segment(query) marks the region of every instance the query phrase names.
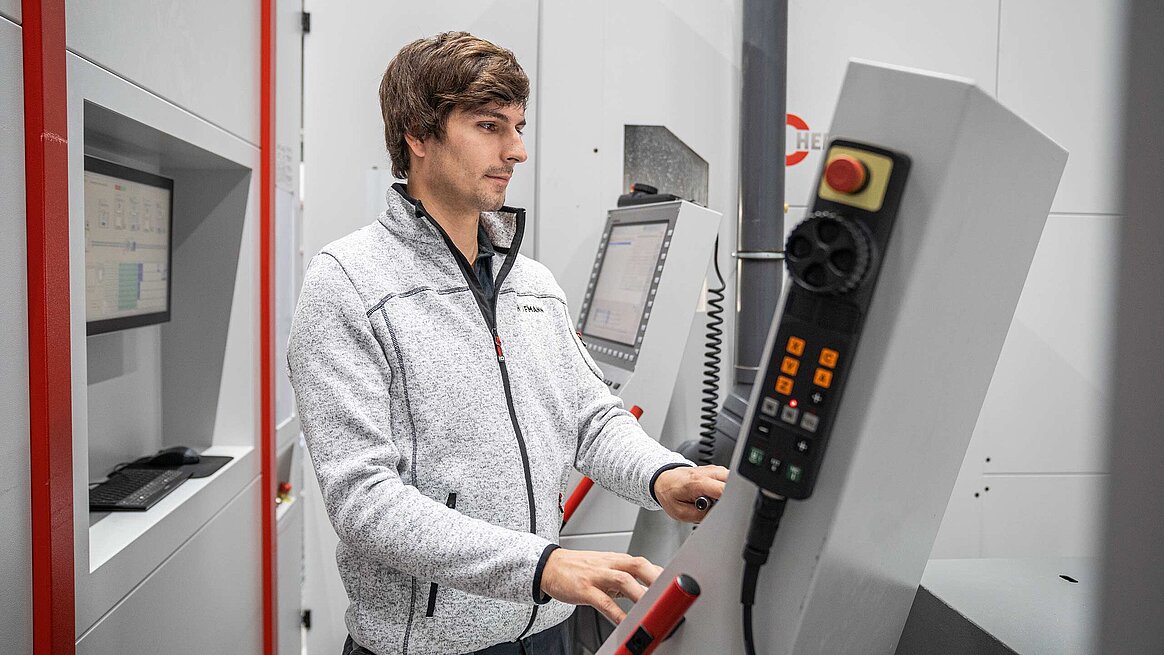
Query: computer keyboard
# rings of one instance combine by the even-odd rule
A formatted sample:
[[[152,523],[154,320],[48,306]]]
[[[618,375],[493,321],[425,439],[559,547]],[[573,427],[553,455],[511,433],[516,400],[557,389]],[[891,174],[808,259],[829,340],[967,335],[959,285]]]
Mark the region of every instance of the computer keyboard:
[[[126,468],[112,474],[110,478],[89,490],[89,511],[143,511],[148,509],[176,488],[190,476],[190,472],[162,469],[150,469]]]

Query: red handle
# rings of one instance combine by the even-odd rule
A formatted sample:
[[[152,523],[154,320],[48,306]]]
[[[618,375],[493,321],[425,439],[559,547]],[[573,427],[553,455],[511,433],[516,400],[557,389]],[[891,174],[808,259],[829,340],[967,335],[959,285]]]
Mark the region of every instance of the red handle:
[[[562,526],[565,526],[594,484],[593,480],[584,476],[580,482],[571,494],[564,506],[563,513]]]
[[[648,655],[669,636],[682,620],[684,615],[700,594],[700,586],[690,575],[682,574],[672,580],[665,591],[658,597],[631,634],[614,655]]]
[[[593,480],[587,477],[583,477],[579,484],[571,493],[563,508],[562,528],[566,525],[594,484]],[[643,411],[641,407],[636,405],[631,407],[630,412],[637,420],[641,418]]]

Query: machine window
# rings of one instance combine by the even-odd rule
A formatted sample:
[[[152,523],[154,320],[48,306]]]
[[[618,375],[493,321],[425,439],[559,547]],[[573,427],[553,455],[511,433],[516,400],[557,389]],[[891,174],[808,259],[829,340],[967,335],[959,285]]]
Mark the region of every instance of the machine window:
[[[667,221],[646,223],[623,224],[612,227],[586,321],[586,333],[598,337],[629,346],[634,346],[650,292],[669,225]]]

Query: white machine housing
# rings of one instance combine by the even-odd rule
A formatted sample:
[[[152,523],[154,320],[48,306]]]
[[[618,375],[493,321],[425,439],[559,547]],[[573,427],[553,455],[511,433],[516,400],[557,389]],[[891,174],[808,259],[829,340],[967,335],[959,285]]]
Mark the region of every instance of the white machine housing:
[[[951,493],[1066,160],[1065,151],[966,79],[856,61],[849,64],[830,135],[901,151],[913,159],[910,175],[814,493],[805,501],[790,500],[768,562],[759,579],[754,625],[757,651],[769,654],[871,654],[894,653]],[[660,578],[600,649],[599,655],[614,653],[669,582],[680,573],[692,575],[703,589],[678,632],[655,651],[661,655],[743,652],[740,594],[743,546],[757,487],[734,472],[742,455],[742,437],[733,456],[732,474],[723,498],[675,555]],[[745,426],[767,389],[754,388]],[[764,362],[771,356],[776,326],[771,326]]]
[[[661,433],[692,324],[696,313],[722,214],[684,200],[624,207],[609,211],[576,325],[583,341],[598,365],[611,391],[622,398],[627,408],[636,405],[644,410],[640,421],[647,434],[658,440]],[[562,547],[626,552],[639,508],[596,486],[570,520],[561,538]],[[662,240],[656,256],[651,250],[652,243],[644,243],[638,257],[654,257],[654,263],[638,261],[634,271],[615,271],[611,242],[633,248],[633,244],[614,240],[640,230],[655,230]],[[643,307],[627,307],[633,315],[623,317],[621,322],[602,321],[613,289],[629,296],[641,293]],[[575,475],[572,490],[581,476]],[[620,253],[618,262],[628,263]]]

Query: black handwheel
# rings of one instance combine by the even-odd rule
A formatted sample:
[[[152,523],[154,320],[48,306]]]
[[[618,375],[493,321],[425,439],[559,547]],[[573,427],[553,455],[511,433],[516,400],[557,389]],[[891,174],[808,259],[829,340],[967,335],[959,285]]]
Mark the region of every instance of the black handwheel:
[[[817,211],[799,224],[790,235],[785,247],[786,259],[790,275],[795,283],[810,291],[838,295],[846,293],[858,287],[871,267],[873,254],[871,240],[864,227],[853,221],[833,212]]]

